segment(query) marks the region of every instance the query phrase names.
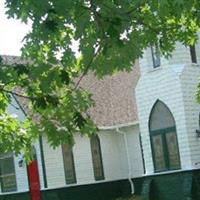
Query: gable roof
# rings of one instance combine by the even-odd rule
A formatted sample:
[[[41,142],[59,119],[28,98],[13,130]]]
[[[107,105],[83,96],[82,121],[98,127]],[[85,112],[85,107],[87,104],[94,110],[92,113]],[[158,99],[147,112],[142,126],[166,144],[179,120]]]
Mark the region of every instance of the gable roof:
[[[93,94],[92,98],[94,99],[95,103],[95,107],[91,108],[89,112],[92,118],[96,123],[100,127],[115,126],[117,125],[130,124],[138,121],[137,109],[135,95],[135,88],[140,75],[139,66],[137,62],[131,72],[120,72],[114,75],[110,76],[105,76],[102,80],[98,80],[92,73],[84,77],[81,82],[81,87],[82,87],[88,90]]]
[[[135,88],[140,75],[139,66],[137,62],[131,72],[120,72],[111,76],[105,76],[102,80],[98,80],[93,73],[90,73],[81,80],[80,85],[83,88],[91,92],[93,95],[92,97],[95,102],[95,106],[90,109],[89,113],[99,128],[100,127],[107,127],[131,124],[136,123],[138,120],[137,109],[135,95]],[[3,62],[9,64],[15,64],[13,63],[22,64],[26,62],[19,57],[13,56],[0,56],[3,58]],[[18,98],[18,100],[21,105],[23,109],[29,113],[28,107],[27,105],[27,101],[22,99],[23,98]]]

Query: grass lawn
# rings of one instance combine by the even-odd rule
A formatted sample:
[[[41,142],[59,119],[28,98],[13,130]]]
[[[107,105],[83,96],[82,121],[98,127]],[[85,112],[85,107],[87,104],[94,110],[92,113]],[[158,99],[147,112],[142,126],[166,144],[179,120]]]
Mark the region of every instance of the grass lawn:
[[[121,198],[115,200],[142,200],[142,198],[138,196],[132,196],[134,197],[126,198]]]

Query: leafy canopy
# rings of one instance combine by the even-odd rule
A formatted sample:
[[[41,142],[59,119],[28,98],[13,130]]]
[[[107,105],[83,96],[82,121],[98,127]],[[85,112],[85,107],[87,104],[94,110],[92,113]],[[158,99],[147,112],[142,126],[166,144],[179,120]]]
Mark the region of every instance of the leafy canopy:
[[[30,145],[40,134],[46,134],[51,145],[55,147],[62,143],[73,143],[73,133],[78,132],[89,135],[94,133],[96,129],[94,124],[87,113],[88,110],[94,103],[90,94],[80,87],[81,80],[89,71],[93,71],[100,78],[105,75],[109,75],[121,70],[125,70],[129,71],[132,67],[135,60],[142,56],[143,52],[148,46],[158,44],[163,55],[169,56],[178,41],[186,45],[194,44],[197,38],[197,32],[200,26],[200,0],[194,0],[93,0],[6,0],[7,14],[10,18],[16,18],[25,23],[32,21],[32,31],[26,35],[24,39],[25,43],[22,52],[22,56],[31,61],[26,64],[16,64],[9,66],[1,60],[0,75],[0,151],[14,151],[18,153],[21,151],[28,155]],[[11,94],[29,100],[29,105],[31,109],[31,113],[25,122],[19,122],[15,119],[7,114],[6,108],[10,101]],[[77,41],[79,45],[78,50],[80,56],[77,57],[72,49],[73,41]],[[23,88],[18,92],[12,92],[17,88]]]

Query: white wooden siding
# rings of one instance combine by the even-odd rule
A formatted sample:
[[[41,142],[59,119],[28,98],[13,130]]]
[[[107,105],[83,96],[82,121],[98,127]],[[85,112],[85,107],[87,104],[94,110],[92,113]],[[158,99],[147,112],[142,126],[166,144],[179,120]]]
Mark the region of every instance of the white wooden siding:
[[[154,170],[153,167],[152,157],[149,134],[148,122],[150,113],[153,106],[157,99],[163,101],[170,109],[175,119],[177,131],[182,170],[189,169],[193,169],[196,165],[194,164],[200,161],[200,150],[198,150],[199,142],[195,135],[195,131],[198,127],[198,120],[199,106],[195,100],[196,87],[198,82],[198,78],[200,73],[199,66],[191,64],[191,60],[189,48],[177,43],[176,50],[172,54],[173,56],[159,68],[152,70],[151,56],[149,48],[145,53],[145,57],[140,60],[140,66],[142,74],[136,89],[136,95],[141,133],[146,169],[146,174],[152,174]],[[199,52],[200,43],[197,46],[197,52]]]
[[[184,103],[187,131],[190,148],[192,160],[192,167],[195,168],[200,168],[200,138],[197,138],[196,132],[197,128],[198,130],[200,129],[199,124],[200,104],[198,103],[197,102],[196,98],[197,86],[200,80],[199,81],[200,73],[200,66],[194,64],[194,65],[186,67],[185,68],[181,76],[182,90]]]
[[[141,177],[144,173],[144,169],[142,157],[142,153],[140,144],[139,131],[139,125],[135,126],[124,128],[125,133],[127,134],[128,144],[128,148],[130,156],[131,166],[131,174],[133,178],[136,177]]]
[[[26,191],[30,190],[29,189],[28,178],[27,173],[27,169],[25,160],[23,160],[23,164],[21,168],[19,165],[19,161],[24,158],[20,155],[16,157],[14,157],[15,170],[16,176],[17,188],[17,192]],[[26,118],[25,114],[23,112],[20,108],[15,99],[13,98],[11,98],[12,104],[8,106],[8,112],[9,114],[13,114],[17,116],[17,117],[20,121],[24,121]]]
[[[75,144],[73,148],[75,166],[77,183],[72,185],[88,184],[114,180],[127,179],[128,177],[128,168],[127,157],[124,142],[123,135],[118,133],[116,130],[110,130],[108,131],[100,131],[98,135],[99,135],[101,145],[102,157],[105,179],[100,181],[95,181],[94,176],[92,160],[90,144],[89,138],[80,136],[79,134],[75,135]],[[51,148],[47,142],[46,138],[44,138],[43,141],[47,180],[48,184],[48,188],[53,188],[66,186],[65,179],[63,161],[61,148],[59,147],[55,150]],[[142,175],[143,171],[141,152],[140,148],[139,139],[139,130],[138,126],[133,126],[123,130],[127,133],[128,142],[128,146],[131,162],[132,177],[137,177]]]
[[[184,107],[182,89],[180,78],[180,76],[185,66],[181,64],[175,64],[167,67],[162,67],[155,70],[143,73],[140,79],[136,89],[136,97],[137,101],[139,118],[142,140],[146,170],[146,174],[151,174],[154,172],[150,142],[149,133],[149,129],[148,125],[149,117],[151,110],[154,104],[158,99],[164,102],[168,106],[172,113],[175,119],[176,123],[177,132],[179,147],[180,154],[181,164],[182,169],[192,169],[191,153],[188,138],[187,132],[185,111]]]
[[[157,70],[158,70],[161,68],[168,68],[169,66],[176,65],[183,65],[190,64],[191,62],[190,50],[189,47],[187,47],[178,42],[176,44],[176,50],[172,52],[171,57],[168,59],[164,58],[166,57],[161,56],[161,66],[157,68],[153,68],[153,64],[152,57],[151,48],[147,48],[144,52],[143,56],[139,61],[141,74],[143,75],[143,74]],[[197,57],[198,55],[198,51],[199,53],[200,49],[197,49]],[[200,41],[198,44],[198,47],[200,47]],[[200,55],[199,58],[200,60]]]
[[[44,157],[47,182],[49,188],[65,186],[65,178],[63,161],[62,152],[61,148],[59,147],[55,149],[51,148],[47,142],[47,139],[44,135],[43,140],[43,145]]]

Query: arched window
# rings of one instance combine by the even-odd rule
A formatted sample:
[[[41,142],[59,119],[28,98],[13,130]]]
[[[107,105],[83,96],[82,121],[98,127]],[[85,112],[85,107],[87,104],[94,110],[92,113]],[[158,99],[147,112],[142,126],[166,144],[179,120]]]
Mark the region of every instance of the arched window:
[[[102,159],[101,149],[100,145],[100,141],[98,135],[94,135],[96,136],[93,136],[90,140],[92,156],[93,166],[95,180],[102,180],[104,179],[104,175]]]
[[[63,156],[64,166],[66,182],[67,184],[71,184],[76,183],[76,176],[74,162],[73,151],[71,146],[67,144],[63,144],[65,145],[62,145]]]
[[[172,114],[168,108],[163,102],[159,101],[157,101],[153,107],[153,108],[150,115],[149,124],[151,143],[153,157],[154,165],[155,172],[178,169],[180,168],[180,162],[178,145],[176,132],[176,128],[175,121]]]

